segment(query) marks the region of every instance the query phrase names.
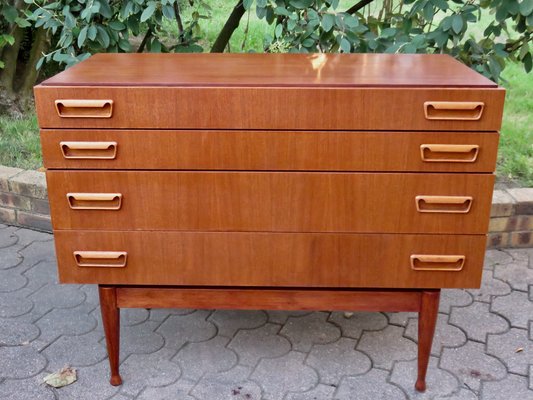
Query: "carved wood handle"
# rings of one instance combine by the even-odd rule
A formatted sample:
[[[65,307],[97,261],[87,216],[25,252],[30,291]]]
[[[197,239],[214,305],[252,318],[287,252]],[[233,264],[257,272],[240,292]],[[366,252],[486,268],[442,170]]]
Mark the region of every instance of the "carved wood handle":
[[[117,147],[118,147],[117,142],[75,142],[63,141],[59,143],[64,158],[69,159],[116,159]]]
[[[422,195],[415,197],[417,211],[421,213],[469,213],[473,201],[473,197],[469,196],[428,196]]]
[[[74,210],[120,210],[122,203],[122,193],[67,193],[67,198],[70,208]]]
[[[476,161],[479,153],[479,145],[462,145],[440,144],[422,144],[420,147],[421,159],[425,162],[467,162],[472,163]]]
[[[481,118],[484,108],[484,102],[457,102],[435,101],[429,101],[424,103],[425,118],[429,120],[478,120]]]
[[[62,99],[55,101],[56,110],[60,118],[111,118],[113,111],[113,100],[83,99]]]
[[[414,270],[421,271],[460,271],[463,269],[466,258],[464,255],[410,255],[411,268]]]
[[[127,262],[127,252],[105,251],[74,251],[73,254],[77,267],[109,267],[118,268],[125,267]]]

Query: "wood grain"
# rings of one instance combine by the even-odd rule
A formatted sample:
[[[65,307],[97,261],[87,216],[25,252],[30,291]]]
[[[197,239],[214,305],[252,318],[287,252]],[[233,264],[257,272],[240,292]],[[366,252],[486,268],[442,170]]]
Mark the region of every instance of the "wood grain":
[[[418,329],[418,348],[417,371],[417,380],[415,385],[415,389],[420,392],[424,392],[426,389],[426,374],[436,325],[438,314],[440,295],[440,291],[424,291],[421,293]]]
[[[34,89],[40,128],[147,128],[170,129],[257,129],[280,130],[409,130],[476,131],[496,131],[500,130],[505,89],[399,88],[392,90],[385,88],[366,88],[244,87],[159,87],[41,86]],[[454,102],[484,102],[483,114],[479,120],[428,120],[425,116],[424,103],[429,101]],[[97,99],[113,100],[113,114],[111,118],[61,118],[55,108],[56,100]]]
[[[328,310],[389,311],[393,312],[406,311],[419,311],[421,295],[420,291],[414,290],[378,290],[374,291],[364,290],[330,290],[296,289],[232,288],[150,287],[120,286],[117,289],[117,302],[119,307],[128,308],[180,308],[213,309],[290,310]]]
[[[486,241],[485,235],[408,235],[382,234],[312,234],[200,232],[150,231],[54,231],[60,283],[81,283],[155,285],[308,287],[353,288],[357,287],[378,288],[412,288],[479,287]],[[73,251],[124,251],[128,253],[128,265],[124,268],[80,268],[75,265]],[[462,271],[416,271],[411,269],[409,257],[414,254],[466,255],[465,263]]]
[[[107,348],[111,374],[110,381],[110,385],[117,386],[122,384],[122,379],[119,373],[119,360],[120,338],[120,310],[117,304],[117,289],[113,287],[107,287],[99,286],[99,296],[103,327],[104,327]]]
[[[51,169],[139,169],[162,170],[241,170],[334,171],[491,172],[495,169],[499,133],[494,132],[404,132],[272,131],[138,130],[46,130],[41,130],[41,141],[45,167]],[[461,145],[479,145],[476,162],[422,161],[421,148],[424,144],[428,147],[423,155],[429,159],[450,158],[451,153],[436,151],[453,149]],[[60,142],[86,143],[88,157],[109,157],[109,159],[65,159]],[[89,149],[96,146],[103,142],[101,151]],[[77,151],[76,157],[83,156],[83,151]],[[432,154],[428,149],[436,149]],[[466,153],[466,158],[474,156]]]
[[[495,83],[470,69],[448,55],[396,54],[211,54],[137,54],[98,54],[79,64],[66,70],[43,82],[43,85],[71,85],[164,86],[341,86],[409,86],[456,87],[496,87]]]
[[[232,231],[305,232],[454,233],[486,233],[491,204],[491,198],[494,176],[486,174],[431,174],[365,173],[241,172],[105,171],[56,171],[47,171],[48,192],[54,229],[143,230]],[[446,211],[442,213],[418,213],[416,197],[421,195],[426,196],[472,196],[470,211],[465,214],[451,214]],[[95,210],[71,209],[67,197],[67,193],[119,193],[122,198],[122,206],[116,210]]]

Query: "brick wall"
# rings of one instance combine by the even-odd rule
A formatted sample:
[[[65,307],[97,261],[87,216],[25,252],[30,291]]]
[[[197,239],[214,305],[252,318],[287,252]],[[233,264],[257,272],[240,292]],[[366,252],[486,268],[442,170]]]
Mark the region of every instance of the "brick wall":
[[[0,222],[5,224],[16,225],[44,231],[51,231],[50,213],[49,209],[45,177],[44,172],[22,170],[22,169],[0,166]]]
[[[44,231],[51,231],[51,227],[44,172],[26,171],[20,169],[0,166],[0,223],[22,226]],[[533,247],[533,188],[515,188],[494,191],[488,241],[488,248],[527,247]]]

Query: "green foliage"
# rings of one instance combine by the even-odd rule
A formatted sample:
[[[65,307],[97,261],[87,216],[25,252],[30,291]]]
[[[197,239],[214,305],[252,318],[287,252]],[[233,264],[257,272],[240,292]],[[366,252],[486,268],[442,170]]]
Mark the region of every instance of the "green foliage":
[[[44,55],[37,64],[37,69],[45,62],[54,62],[72,65],[98,52],[129,52],[137,50],[132,45],[132,38],[139,36],[143,38],[139,45],[139,51],[160,52],[200,52],[204,50],[198,45],[199,23],[200,19],[208,17],[197,12],[191,14],[191,18],[184,23],[179,36],[172,41],[163,43],[161,38],[165,36],[161,29],[164,18],[173,19],[180,17],[178,0],[126,0],[122,1],[104,0],[64,0],[52,2],[45,0],[23,0],[29,5],[25,15],[35,28],[42,26],[51,33],[55,41],[52,51]]]
[[[532,50],[530,45],[533,34],[533,0],[484,0],[480,2],[457,0],[452,1],[438,0],[424,0],[384,1],[377,15],[367,12],[363,9],[347,12],[339,9],[339,0],[256,0],[256,12],[258,17],[264,19],[273,26],[273,35],[267,37],[265,45],[267,51],[279,51],[280,39],[289,52],[424,53],[447,53],[497,82],[507,60],[522,62],[527,72],[532,70]],[[485,28],[483,38],[474,38],[469,33],[469,26],[479,24],[482,11],[493,13],[494,17]],[[514,38],[508,33],[512,30]]]

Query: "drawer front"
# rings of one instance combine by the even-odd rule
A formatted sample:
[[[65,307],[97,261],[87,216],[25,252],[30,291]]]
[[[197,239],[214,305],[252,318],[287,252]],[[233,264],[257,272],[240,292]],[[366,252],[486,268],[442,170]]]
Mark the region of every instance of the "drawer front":
[[[404,130],[496,131],[500,129],[503,107],[504,89],[388,88],[278,88],[160,87],[75,87],[37,86],[35,90],[36,106],[40,127],[45,128],[126,128],[191,129],[267,129],[348,130],[394,130],[400,127]]]
[[[52,169],[142,169],[165,170],[260,170],[363,171],[492,172],[495,167],[499,134],[495,132],[403,132],[281,131],[210,131],[206,130],[190,131],[166,130],[111,130],[91,131],[69,130],[41,130],[41,140],[45,167]]]
[[[184,232],[55,231],[55,239],[60,281],[64,283],[171,285],[338,287],[437,288],[444,287],[479,287],[486,241],[485,235],[398,235],[376,234],[319,234]]]
[[[494,176],[487,174],[444,174],[265,172],[88,171],[59,171],[47,171],[48,190],[54,229],[220,231],[311,232],[453,233],[483,234],[487,231]]]

